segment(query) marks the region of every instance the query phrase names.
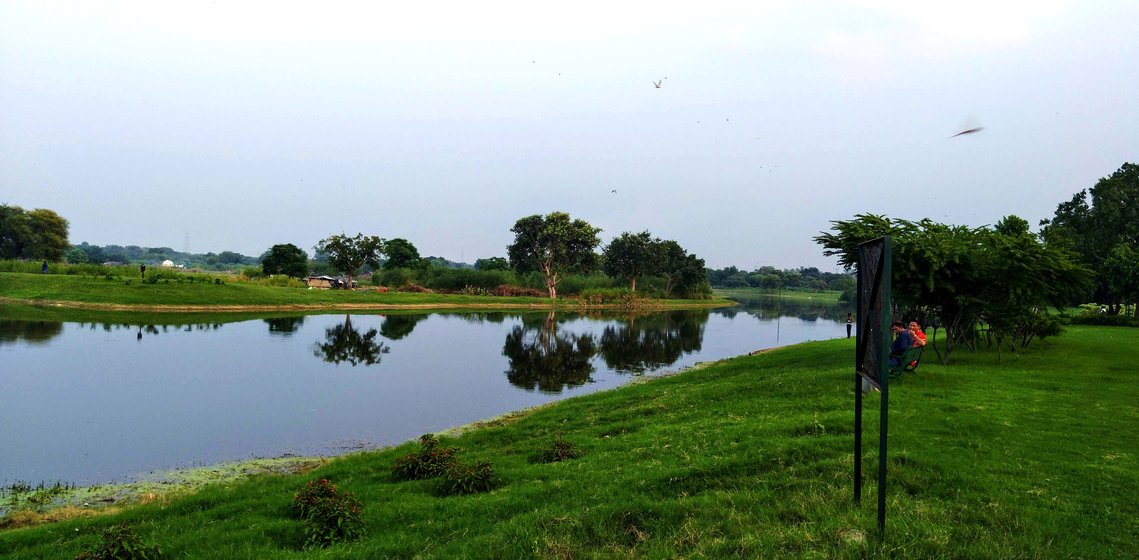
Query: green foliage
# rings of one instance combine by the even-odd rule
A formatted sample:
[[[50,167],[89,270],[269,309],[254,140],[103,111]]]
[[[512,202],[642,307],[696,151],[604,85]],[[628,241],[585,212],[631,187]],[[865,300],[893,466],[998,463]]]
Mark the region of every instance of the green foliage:
[[[593,251],[601,243],[597,235],[601,230],[592,226],[583,220],[571,220],[569,214],[562,212],[554,212],[546,216],[533,215],[518,220],[511,230],[515,235],[515,240],[508,248],[509,259],[513,268],[520,274],[535,271],[539,272],[544,276],[546,288],[551,298],[556,298],[558,284],[564,274],[587,274],[593,272],[598,264],[598,255]]]
[[[581,457],[583,453],[579,447],[572,443],[563,439],[563,435],[562,430],[558,430],[555,441],[548,447],[541,449],[536,455],[531,458],[531,462],[542,463],[554,463]]]
[[[27,212],[20,206],[0,205],[0,259],[28,259],[39,261],[59,262],[64,260],[64,255],[70,247],[68,240],[68,221],[49,209],[35,209]]]
[[[81,552],[75,560],[155,560],[166,558],[157,545],[152,546],[143,544],[141,538],[135,534],[132,528],[123,522],[107,528],[103,533],[100,547],[94,550]]]
[[[367,266],[374,268],[379,267],[379,259],[384,247],[384,242],[381,238],[373,236],[364,236],[358,233],[353,237],[348,237],[344,235],[334,235],[320,241],[315,248],[316,252],[327,256],[330,263],[347,277],[350,286],[353,278],[362,267]]]
[[[479,270],[483,271],[504,270],[511,270],[510,262],[506,258],[500,257],[493,257],[489,258],[476,260],[474,267]]]
[[[264,274],[269,275],[282,274],[294,278],[303,278],[308,275],[308,255],[300,248],[292,244],[278,244],[271,247],[266,253],[261,256],[261,267]]]
[[[312,480],[301,490],[296,493],[292,502],[292,509],[295,515],[304,519],[305,547],[325,547],[335,543],[356,540],[364,535],[366,527],[363,517],[363,509],[361,501],[350,493],[338,491],[334,484],[326,479]]]
[[[431,478],[443,475],[456,461],[457,449],[441,447],[437,439],[432,434],[425,434],[419,438],[421,449],[417,452],[397,457],[393,464],[392,471],[394,477],[398,480],[415,480]]]
[[[1115,173],[1098,181],[1091,189],[1079,191],[1070,201],[1059,204],[1052,219],[1041,221],[1041,235],[1050,244],[1067,246],[1079,255],[1081,262],[1095,272],[1095,302],[1115,305],[1126,300],[1135,301],[1134,295],[1128,298],[1128,283],[1119,284],[1118,269],[1108,265],[1116,248],[1122,246],[1139,252],[1139,165],[1125,162]]]
[[[1027,222],[1015,216],[1006,217],[992,229],[944,225],[927,219],[915,222],[872,215],[857,215],[854,220],[833,222],[833,232],[821,234],[814,239],[824,247],[824,255],[837,257],[847,270],[857,265],[857,244],[886,235],[893,236],[893,299],[901,317],[926,319],[922,322],[943,326],[947,331],[946,361],[955,343],[964,343],[974,350],[981,334],[990,344],[1007,345],[1012,349],[1029,344],[1034,338],[1054,331],[1044,314],[1048,305],[1060,305],[1088,287],[1090,274],[1066,249],[1040,242],[1028,229]]]
[[[610,276],[626,279],[630,282],[630,290],[636,292],[636,283],[638,276],[654,273],[660,260],[654,243],[648,230],[635,234],[626,231],[610,242],[603,251],[603,270]]]
[[[399,238],[395,238],[384,243],[383,252],[387,258],[383,265],[384,269],[404,268],[404,269],[421,267],[424,263],[415,246],[405,239]]]
[[[482,462],[470,465],[457,462],[453,462],[444,472],[436,490],[436,495],[445,496],[464,495],[476,493],[487,492],[495,488],[500,483],[490,462]]]

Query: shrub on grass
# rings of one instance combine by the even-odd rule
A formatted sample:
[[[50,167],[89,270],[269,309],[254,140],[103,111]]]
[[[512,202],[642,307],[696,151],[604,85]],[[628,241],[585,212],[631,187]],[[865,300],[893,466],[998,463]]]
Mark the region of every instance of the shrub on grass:
[[[304,520],[305,548],[328,546],[337,542],[343,542],[357,539],[365,533],[365,527],[362,517],[362,502],[352,494],[338,491],[333,483],[325,479],[310,482],[295,495],[292,504],[293,512]]]
[[[532,462],[549,463],[558,462],[579,457],[584,454],[576,445],[563,439],[560,429],[552,446],[542,449],[538,454],[531,458]]]
[[[489,491],[499,484],[497,478],[490,463],[485,462],[469,465],[455,462],[444,472],[439,484],[436,489],[436,493],[441,496],[462,495]]]
[[[141,538],[137,536],[129,526],[124,523],[111,526],[103,532],[101,546],[93,551],[82,551],[75,560],[152,560],[166,558],[157,545],[149,546],[142,543]]]
[[[448,468],[456,463],[455,455],[458,449],[440,447],[436,438],[430,434],[425,434],[418,439],[421,446],[420,452],[411,453],[396,459],[392,468],[394,477],[400,480],[416,480],[436,477],[444,474]]]

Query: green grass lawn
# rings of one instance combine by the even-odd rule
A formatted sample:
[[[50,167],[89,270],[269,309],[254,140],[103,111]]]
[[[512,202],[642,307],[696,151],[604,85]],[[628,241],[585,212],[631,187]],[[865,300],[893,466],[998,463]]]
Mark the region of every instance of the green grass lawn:
[[[397,482],[391,475],[392,460],[417,448],[414,444],[340,458],[306,475],[266,476],[213,486],[190,496],[138,506],[117,514],[0,532],[0,556],[7,558],[72,558],[97,544],[102,529],[116,522],[129,522],[141,536],[175,558],[992,558],[1135,558],[1139,556],[1139,380],[1133,353],[1139,346],[1139,328],[1073,327],[1065,334],[1012,355],[957,351],[952,366],[937,365],[930,354],[915,375],[891,386],[887,529],[884,540],[877,539],[875,480],[866,480],[862,505],[852,500],[853,339],[816,342],[720,362],[684,373],[564,401],[454,437],[442,437],[444,445],[459,447],[463,461],[491,461],[503,484],[492,492],[461,497],[435,497],[433,481]],[[368,533],[362,540],[319,551],[301,551],[302,523],[288,515],[290,498],[306,481],[325,477],[363,500]],[[557,431],[584,450],[584,457],[554,464],[532,464],[528,458],[553,443]],[[864,473],[876,473],[878,395],[872,392],[866,402]]]
[[[712,290],[715,297],[744,301],[759,299],[773,301],[780,299],[799,302],[838,304],[842,292],[836,291],[811,292],[786,290],[779,292],[769,292],[754,288],[719,289]]]
[[[107,278],[94,276],[0,272],[0,298],[6,298],[11,302],[68,302],[97,305],[158,306],[238,306],[284,307],[387,306],[459,306],[486,307],[577,305],[576,298],[561,298],[555,301],[548,298],[479,296],[467,295],[391,292],[383,293],[371,290],[348,291],[277,287],[241,281],[197,282],[182,282],[164,279],[152,284],[135,278],[125,279],[118,277]],[[709,300],[655,300],[652,304],[669,306],[720,305],[728,302]]]

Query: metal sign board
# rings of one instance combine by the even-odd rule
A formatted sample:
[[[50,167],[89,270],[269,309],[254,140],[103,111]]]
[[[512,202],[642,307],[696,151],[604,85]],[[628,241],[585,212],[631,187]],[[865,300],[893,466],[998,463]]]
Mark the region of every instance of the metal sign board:
[[[892,247],[890,236],[863,243],[858,246],[857,303],[856,371],[880,391],[888,372],[888,350],[890,342],[889,315],[890,308]]]
[[[863,380],[880,391],[880,413],[878,479],[878,529],[880,538],[884,538],[886,507],[886,471],[887,459],[889,354],[891,313],[892,239],[888,236],[858,245],[857,303],[856,374],[854,378],[855,406],[854,455],[855,501],[861,500],[862,422]]]

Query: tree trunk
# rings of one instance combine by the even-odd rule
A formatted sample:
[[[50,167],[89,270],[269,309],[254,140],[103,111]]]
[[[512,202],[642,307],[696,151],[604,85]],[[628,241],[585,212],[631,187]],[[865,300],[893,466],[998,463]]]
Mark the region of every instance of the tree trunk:
[[[631,292],[635,293],[636,287],[636,276],[635,274],[631,276]]]

